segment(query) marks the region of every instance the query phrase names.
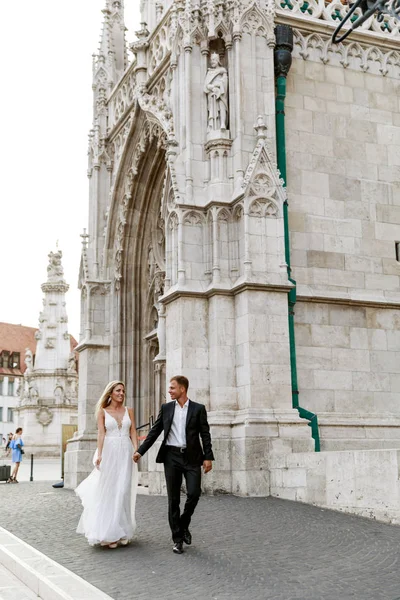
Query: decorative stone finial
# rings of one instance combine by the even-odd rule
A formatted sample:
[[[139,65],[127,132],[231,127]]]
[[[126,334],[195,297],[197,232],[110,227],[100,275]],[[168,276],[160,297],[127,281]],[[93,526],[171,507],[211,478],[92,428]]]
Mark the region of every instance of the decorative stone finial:
[[[257,121],[254,126],[257,136],[257,140],[266,139],[267,135],[267,127],[264,121],[264,119],[262,115],[257,116]]]

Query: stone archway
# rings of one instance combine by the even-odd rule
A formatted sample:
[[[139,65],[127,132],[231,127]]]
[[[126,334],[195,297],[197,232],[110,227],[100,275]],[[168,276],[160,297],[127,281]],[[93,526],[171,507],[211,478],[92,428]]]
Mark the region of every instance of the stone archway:
[[[164,290],[165,264],[165,242],[164,223],[161,213],[162,196],[166,170],[165,149],[162,129],[145,121],[147,129],[153,127],[143,146],[145,150],[136,164],[136,171],[124,234],[124,248],[122,260],[119,310],[120,346],[119,352],[121,376],[127,385],[128,395],[133,397],[133,405],[135,409],[137,425],[147,423],[151,416],[156,417],[161,404],[165,399],[165,355],[160,353],[159,329],[160,313],[163,309],[158,301]],[[138,143],[132,136],[132,146]]]

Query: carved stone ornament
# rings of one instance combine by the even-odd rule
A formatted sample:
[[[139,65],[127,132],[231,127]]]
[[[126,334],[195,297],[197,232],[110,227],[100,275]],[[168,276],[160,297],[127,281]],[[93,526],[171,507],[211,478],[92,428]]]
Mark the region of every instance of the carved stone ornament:
[[[46,342],[45,343],[45,348],[48,349],[54,349],[56,344],[56,339],[54,338],[47,338]]]
[[[277,165],[271,159],[265,134],[266,130],[262,117],[259,115],[255,128],[258,140],[252,157],[246,171],[241,188],[242,192],[250,199],[249,216],[277,217],[280,216],[278,207],[282,205],[286,198],[286,192]]]
[[[42,406],[36,413],[36,418],[39,423],[43,426],[47,426],[51,423],[53,419],[53,415],[51,411],[50,411],[48,407]]]
[[[48,281],[63,281],[63,277],[64,273],[63,268],[61,263],[62,255],[62,251],[58,251],[54,253],[50,252],[48,256],[49,260],[49,264],[47,268]]]
[[[203,221],[202,214],[196,211],[191,210],[193,211],[186,212],[183,219],[183,224],[186,225],[195,226],[202,225]]]
[[[24,361],[26,366],[26,374],[30,374],[33,370],[33,356],[32,351],[28,348],[26,348],[25,353],[25,357]]]
[[[75,353],[73,352],[71,352],[68,359],[68,363],[67,372],[70,373],[75,373],[77,372],[76,368],[76,364]]]

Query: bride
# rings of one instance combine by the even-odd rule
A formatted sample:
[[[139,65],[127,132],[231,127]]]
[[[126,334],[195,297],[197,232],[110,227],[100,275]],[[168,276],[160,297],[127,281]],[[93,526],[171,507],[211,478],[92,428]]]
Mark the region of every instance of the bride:
[[[132,460],[138,444],[133,408],[125,408],[125,385],[119,381],[112,381],[106,387],[96,406],[96,413],[98,429],[97,449],[93,461],[96,469],[74,490],[80,498],[84,509],[77,528],[77,532],[85,535],[90,545],[98,544],[112,548],[116,548],[118,544],[127,545],[132,538],[136,528],[135,515],[135,507],[138,475],[136,463]]]

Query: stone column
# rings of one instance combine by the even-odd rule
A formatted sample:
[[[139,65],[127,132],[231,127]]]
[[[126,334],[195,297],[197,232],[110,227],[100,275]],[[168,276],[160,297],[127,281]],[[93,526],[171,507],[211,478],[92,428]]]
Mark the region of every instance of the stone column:
[[[91,281],[86,284],[88,291],[86,298],[87,306],[87,312],[90,317],[91,327],[87,331],[90,336],[82,340],[76,349],[79,353],[79,381],[78,404],[78,430],[72,439],[68,443],[65,455],[64,482],[66,488],[75,488],[93,469],[92,459],[97,446],[97,425],[95,417],[95,407],[110,377],[110,348],[107,338],[104,334],[104,328],[107,298],[110,290],[110,282]]]

